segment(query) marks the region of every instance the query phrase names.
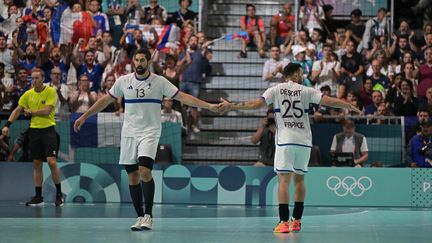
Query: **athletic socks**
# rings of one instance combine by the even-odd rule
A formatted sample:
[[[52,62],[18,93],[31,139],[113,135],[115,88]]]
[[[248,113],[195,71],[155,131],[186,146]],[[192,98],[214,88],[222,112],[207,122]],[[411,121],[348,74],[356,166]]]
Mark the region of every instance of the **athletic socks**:
[[[154,198],[155,188],[154,180],[152,178],[151,180],[147,182],[143,182],[143,191],[145,207],[145,214],[147,214],[153,217],[152,214],[152,210]]]
[[[293,217],[294,219],[299,220],[301,219],[303,212],[304,206],[304,202],[295,202],[294,204]]]
[[[280,221],[287,222],[289,217],[289,209],[288,204],[279,204],[279,211]]]
[[[58,195],[62,195],[61,186],[60,182],[59,184],[55,184],[56,190],[56,194]]]
[[[43,197],[42,196],[42,187],[35,187],[35,191],[36,195],[35,196],[39,198]]]
[[[138,217],[143,217],[144,215],[142,199],[143,198],[142,196],[141,183],[140,183],[136,185],[129,185],[130,193],[133,204]]]

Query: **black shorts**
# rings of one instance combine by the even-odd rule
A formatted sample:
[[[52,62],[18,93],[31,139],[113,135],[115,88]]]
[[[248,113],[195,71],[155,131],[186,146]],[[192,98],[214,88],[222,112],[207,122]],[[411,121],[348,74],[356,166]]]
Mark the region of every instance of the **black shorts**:
[[[48,157],[57,157],[59,146],[59,140],[54,126],[40,129],[36,128],[29,128],[28,138],[29,138],[30,159],[35,160],[44,160]]]

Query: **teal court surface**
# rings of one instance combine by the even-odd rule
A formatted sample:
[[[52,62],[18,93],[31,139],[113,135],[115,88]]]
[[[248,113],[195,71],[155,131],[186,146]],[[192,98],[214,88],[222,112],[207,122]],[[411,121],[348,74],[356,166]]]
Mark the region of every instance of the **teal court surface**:
[[[423,242],[432,242],[432,211],[428,209],[396,208],[361,208],[339,207],[305,207],[302,229],[301,233],[277,234],[271,232],[278,219],[277,214],[277,207],[237,206],[173,205],[155,205],[154,212],[154,231],[131,232],[128,227],[135,222],[134,208],[130,205],[124,204],[67,204],[61,208],[57,208],[52,205],[47,205],[41,208],[35,208],[25,207],[23,203],[15,202],[0,202],[0,243],[36,242],[41,243],[48,243],[53,242],[60,243],[67,242],[86,243],[105,242],[161,242],[165,243],[186,242],[233,242],[238,243],[265,242],[302,242],[306,243],[323,242],[389,242],[393,243],[406,242],[414,243]]]

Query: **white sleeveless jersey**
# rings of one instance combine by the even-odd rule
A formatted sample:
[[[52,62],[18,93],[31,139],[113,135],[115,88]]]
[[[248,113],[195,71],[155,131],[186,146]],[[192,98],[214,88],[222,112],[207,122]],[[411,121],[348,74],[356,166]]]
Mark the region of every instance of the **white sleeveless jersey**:
[[[310,103],[319,104],[322,96],[320,91],[290,81],[276,85],[266,90],[263,97],[268,105],[273,104],[277,129],[275,141],[278,146],[284,146],[293,145],[311,147],[312,145],[312,137],[308,113]]]
[[[122,137],[159,137],[161,133],[161,106],[164,95],[165,96],[172,98],[180,91],[177,88],[165,78],[152,73],[147,79],[141,80],[136,78],[135,73],[130,73],[132,74],[125,75],[116,80],[113,86],[109,91],[109,94],[114,98],[124,97],[125,103],[124,120],[122,130]]]

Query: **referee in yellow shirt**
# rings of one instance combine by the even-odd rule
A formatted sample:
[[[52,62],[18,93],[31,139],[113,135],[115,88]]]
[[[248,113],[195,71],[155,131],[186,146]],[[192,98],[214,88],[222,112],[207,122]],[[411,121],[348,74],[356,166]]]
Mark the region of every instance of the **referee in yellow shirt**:
[[[43,206],[42,187],[43,178],[42,165],[44,159],[46,158],[52,174],[52,178],[56,187],[56,193],[55,206],[63,206],[64,200],[61,191],[61,178],[60,171],[57,165],[56,155],[58,150],[57,136],[55,129],[55,108],[57,100],[56,90],[49,86],[44,86],[44,73],[42,69],[34,68],[31,75],[32,81],[32,89],[28,90],[20,97],[17,108],[11,114],[2,130],[2,134],[9,135],[9,127],[20,115],[23,111],[25,116],[31,116],[29,134],[29,139],[30,157],[33,161],[34,169],[34,176],[35,190],[36,194],[30,201],[26,203],[26,206]]]

